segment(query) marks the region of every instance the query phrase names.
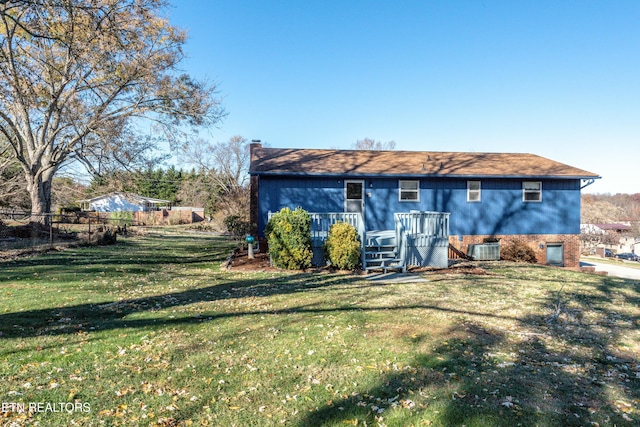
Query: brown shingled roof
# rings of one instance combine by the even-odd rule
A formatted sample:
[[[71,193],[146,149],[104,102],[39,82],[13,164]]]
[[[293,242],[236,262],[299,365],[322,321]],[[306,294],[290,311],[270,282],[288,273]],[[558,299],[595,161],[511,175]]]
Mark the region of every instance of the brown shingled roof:
[[[596,174],[532,154],[508,153],[433,152],[352,150],[294,149],[264,148],[256,145],[252,147],[250,174],[294,174],[327,175],[346,174],[363,175],[460,176],[487,177],[491,176],[580,178],[600,178]]]

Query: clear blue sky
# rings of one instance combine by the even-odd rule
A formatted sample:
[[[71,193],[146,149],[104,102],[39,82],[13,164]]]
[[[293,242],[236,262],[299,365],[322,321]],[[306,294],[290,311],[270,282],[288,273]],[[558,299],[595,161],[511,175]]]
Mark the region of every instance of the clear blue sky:
[[[602,193],[640,193],[640,1],[524,1],[430,1],[318,0],[280,1],[236,0],[174,0],[168,15],[172,24],[189,31],[184,70],[196,77],[216,81],[229,116],[206,136],[213,141],[225,141],[234,134],[261,140],[273,147],[310,148],[349,148],[359,139],[367,137],[384,142],[394,140],[398,150],[418,150],[493,152],[530,152],[600,174],[603,178],[584,191]]]

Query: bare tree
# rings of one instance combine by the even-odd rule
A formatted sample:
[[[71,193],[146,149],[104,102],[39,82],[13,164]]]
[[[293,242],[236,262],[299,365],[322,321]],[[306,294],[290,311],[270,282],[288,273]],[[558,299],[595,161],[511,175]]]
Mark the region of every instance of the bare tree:
[[[0,137],[0,207],[13,207],[25,209],[28,207],[28,198],[24,197],[25,191],[25,184],[20,165],[16,159],[12,155],[12,150],[10,145]]]
[[[359,150],[375,150],[379,151],[384,150],[394,150],[396,145],[395,141],[389,141],[384,143],[370,138],[366,138],[357,141],[353,146],[354,149]]]
[[[226,142],[217,143],[213,144],[203,139],[197,139],[183,145],[180,155],[182,161],[195,167],[200,170],[208,172],[214,172],[212,178],[216,185],[222,188],[222,192],[228,192],[240,187],[246,186],[248,182],[248,173],[250,160],[249,145],[247,139],[241,136],[233,136]]]
[[[184,145],[181,152],[181,160],[185,163],[196,167],[209,185],[209,191],[213,192],[208,199],[212,201],[214,210],[229,215],[237,215],[243,218],[248,217],[249,204],[248,177],[248,172],[250,160],[249,143],[246,138],[239,136],[233,136],[228,141],[214,144],[202,139],[198,139]]]
[[[227,189],[232,190],[239,187],[245,187],[248,182],[248,174],[250,159],[250,154],[248,141],[244,138],[240,136],[233,136],[225,143],[216,144],[213,148],[213,159],[220,185]]]
[[[597,233],[592,231],[581,232],[580,236],[580,240],[583,246],[586,250],[590,250],[601,244],[608,245],[616,245],[620,244],[620,238],[621,236],[614,232]]]
[[[34,215],[50,211],[52,180],[58,170],[68,162],[79,161],[95,174],[108,164],[136,161],[145,149],[145,143],[136,138],[140,124],[147,119],[156,124],[155,133],[170,138],[185,125],[199,126],[213,124],[225,115],[216,96],[215,86],[195,81],[187,75],[177,73],[177,66],[183,57],[182,47],[186,39],[185,33],[170,25],[160,14],[167,2],[162,0],[7,0],[0,2],[0,133],[9,143],[12,156],[22,168]]]

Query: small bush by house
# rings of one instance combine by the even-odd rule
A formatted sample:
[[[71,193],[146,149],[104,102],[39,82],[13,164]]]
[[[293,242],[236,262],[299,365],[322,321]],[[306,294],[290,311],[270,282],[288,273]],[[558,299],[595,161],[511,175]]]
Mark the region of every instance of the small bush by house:
[[[332,225],[324,248],[326,257],[333,267],[344,270],[355,270],[359,263],[361,253],[357,230],[349,223],[339,222]]]
[[[532,263],[536,263],[537,261],[534,249],[532,248],[524,242],[515,240],[517,241],[512,241],[502,246],[501,253],[501,258],[508,261],[523,262]]]
[[[297,269],[305,269],[310,267],[312,258],[311,239],[311,221],[309,213],[301,208],[292,209],[288,208],[284,208],[274,214],[268,223],[265,232],[269,248],[269,252],[274,265],[279,268],[294,270]]]
[[[248,221],[244,221],[239,215],[231,215],[224,218],[223,223],[226,228],[228,233],[232,235],[235,238],[240,238],[250,233],[250,224]]]

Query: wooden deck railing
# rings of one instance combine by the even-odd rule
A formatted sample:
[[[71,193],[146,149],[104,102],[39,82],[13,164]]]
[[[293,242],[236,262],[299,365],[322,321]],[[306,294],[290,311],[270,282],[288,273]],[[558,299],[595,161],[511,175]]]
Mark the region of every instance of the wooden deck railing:
[[[395,222],[401,224],[406,234],[410,234],[423,235],[433,237],[449,237],[449,213],[421,211],[420,212],[394,213]]]

